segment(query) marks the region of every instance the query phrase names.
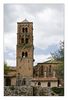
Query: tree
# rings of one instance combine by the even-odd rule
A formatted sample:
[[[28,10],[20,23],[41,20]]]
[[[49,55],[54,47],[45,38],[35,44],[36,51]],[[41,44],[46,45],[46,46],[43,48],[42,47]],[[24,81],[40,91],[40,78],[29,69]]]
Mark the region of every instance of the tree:
[[[59,50],[54,53],[51,53],[53,59],[55,60],[64,61],[64,42],[60,41],[60,46]]]
[[[4,74],[7,74],[9,70],[9,65],[8,67],[7,63],[4,63]]]
[[[60,46],[59,50],[54,53],[51,53],[53,59],[61,62],[61,64],[57,67],[56,72],[58,76],[58,78],[62,79],[63,81],[64,79],[64,41],[62,42],[61,40],[60,45]]]

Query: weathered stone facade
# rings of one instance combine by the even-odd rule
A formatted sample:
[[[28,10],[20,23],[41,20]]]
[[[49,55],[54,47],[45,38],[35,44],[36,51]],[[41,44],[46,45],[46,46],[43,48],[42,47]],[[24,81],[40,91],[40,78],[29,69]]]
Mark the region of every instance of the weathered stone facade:
[[[57,61],[50,61],[52,60],[44,62],[43,63],[39,63],[34,67],[33,68],[33,76],[36,77],[56,77],[57,76],[55,72],[56,68],[61,64],[63,64],[61,62]]]
[[[38,87],[33,87],[33,96],[56,96],[58,95],[54,93],[51,89],[51,88],[46,87],[48,88],[44,87],[36,86]]]
[[[16,85],[16,67],[10,67],[10,68],[7,74],[5,75],[4,76],[4,84],[5,86]]]
[[[52,77],[42,78],[36,77],[38,78],[33,78],[32,82],[31,80],[31,85],[34,86],[47,87],[58,87],[58,80],[55,76],[54,78]]]
[[[59,94],[55,94],[52,90],[51,88],[42,87],[38,86],[33,87],[31,86],[5,86],[4,89],[4,96],[57,96]]]
[[[10,95],[15,96],[13,95],[18,96],[19,94],[19,96],[23,95],[24,96],[30,96],[34,95],[35,92],[34,90],[36,90],[37,93],[35,95],[42,95],[46,96],[47,95],[52,95],[50,94],[46,94],[51,92],[45,92],[49,90],[47,89],[53,87],[58,87],[58,81],[57,76],[55,72],[55,68],[56,69],[58,65],[59,67],[60,62],[52,62],[48,61],[50,62],[39,63],[35,66],[33,68],[33,50],[34,52],[33,43],[33,23],[31,22],[27,22],[29,21],[25,20],[22,22],[18,22],[17,25],[17,38],[16,55],[16,66],[15,68],[11,68],[9,72],[4,76],[5,80],[4,79],[5,83],[4,81],[5,84],[4,95],[8,96],[8,95],[12,96]],[[34,88],[35,87],[37,88]]]
[[[33,96],[33,88],[30,86],[5,86],[4,89],[4,95],[7,96]]]
[[[32,77],[33,75],[33,23],[32,22],[28,22],[26,19],[22,22],[18,22],[17,25],[17,55],[16,59],[17,63],[16,70],[16,76],[19,76],[17,75],[24,77]]]

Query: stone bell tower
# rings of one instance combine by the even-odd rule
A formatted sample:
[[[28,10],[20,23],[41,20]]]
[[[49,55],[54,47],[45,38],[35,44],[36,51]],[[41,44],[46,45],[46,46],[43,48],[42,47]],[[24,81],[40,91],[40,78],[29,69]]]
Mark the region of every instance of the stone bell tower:
[[[16,58],[17,56],[16,60],[17,66],[16,64],[17,75],[21,76],[22,77],[32,77],[33,75],[33,23],[32,22],[28,22],[26,19],[21,22],[17,22],[17,52],[16,50],[17,53]]]

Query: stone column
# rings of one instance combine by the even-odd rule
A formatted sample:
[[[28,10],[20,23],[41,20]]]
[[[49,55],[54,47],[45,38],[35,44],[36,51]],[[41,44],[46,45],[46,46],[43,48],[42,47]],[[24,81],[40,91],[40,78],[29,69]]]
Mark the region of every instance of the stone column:
[[[46,77],[46,72],[44,72],[44,77]]]
[[[4,77],[4,86],[6,86],[6,79]]]
[[[55,71],[53,71],[53,77],[55,77]]]

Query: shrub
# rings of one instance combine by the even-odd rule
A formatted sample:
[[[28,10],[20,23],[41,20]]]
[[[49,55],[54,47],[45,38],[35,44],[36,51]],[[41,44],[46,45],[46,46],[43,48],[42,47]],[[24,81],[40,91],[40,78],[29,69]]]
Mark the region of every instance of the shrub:
[[[52,89],[53,93],[54,92],[60,96],[64,96],[64,88],[54,87]]]
[[[11,86],[10,89],[13,90],[14,90],[14,86]]]

